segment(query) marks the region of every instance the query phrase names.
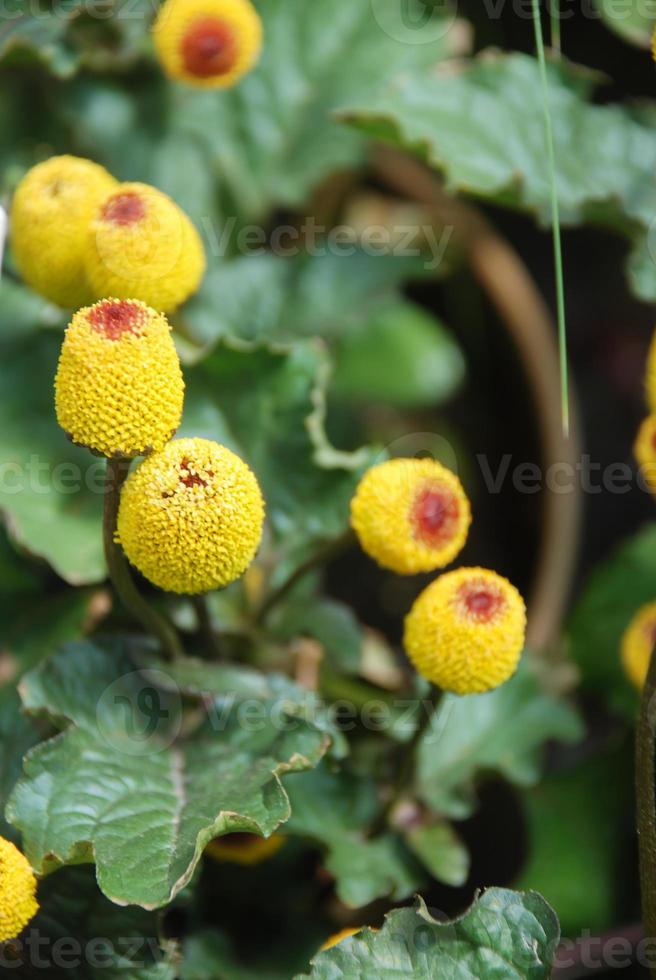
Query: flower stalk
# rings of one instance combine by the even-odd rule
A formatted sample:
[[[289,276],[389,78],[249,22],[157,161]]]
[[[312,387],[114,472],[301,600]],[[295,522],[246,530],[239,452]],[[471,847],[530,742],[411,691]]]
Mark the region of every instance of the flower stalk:
[[[126,608],[158,641],[164,654],[171,660],[177,660],[184,656],[182,645],[176,630],[170,622],[150,605],[137,589],[127,561],[120,546],[115,540],[117,519],[121,489],[127,477],[131,460],[123,458],[110,458],[107,462],[105,478],[104,510],[103,515],[103,538],[105,555],[109,576],[117,594]]]

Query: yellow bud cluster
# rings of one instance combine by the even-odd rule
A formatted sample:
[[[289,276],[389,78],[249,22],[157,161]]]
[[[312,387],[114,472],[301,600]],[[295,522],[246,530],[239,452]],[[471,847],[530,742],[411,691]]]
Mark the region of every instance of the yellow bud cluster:
[[[32,168],[20,182],[13,197],[10,215],[10,237],[12,252],[19,271],[26,283],[49,300],[64,308],[78,308],[94,298],[87,282],[84,267],[89,223],[103,200],[117,185],[117,181],[102,167],[90,161],[70,156],[55,156]]]
[[[130,562],[150,581],[161,588],[177,593],[196,594],[225,586],[242,575],[254,558],[261,539],[265,505],[256,478],[245,462],[226,448],[206,439],[179,439],[171,442],[160,452],[149,457],[130,475],[122,491],[117,524],[118,538]]]
[[[277,834],[272,834],[268,839],[252,833],[232,833],[213,840],[206,846],[204,854],[216,861],[222,863],[231,863],[246,866],[254,866],[267,860],[279,852],[285,842],[284,836]]]
[[[141,183],[127,183],[121,185],[104,200],[90,223],[85,262],[87,278],[96,296],[115,296],[123,299],[138,298],[158,311],[172,312],[197,289],[205,270],[205,255],[198,232],[183,211],[166,195],[154,188]]]
[[[139,301],[107,299],[75,314],[65,334],[55,382],[55,403],[58,422],[73,442],[84,446],[101,455],[131,457],[163,448],[179,426],[183,407],[184,385],[179,361],[166,318]]]
[[[627,676],[636,687],[641,690],[645,682],[653,650],[656,643],[656,600],[641,607],[637,612],[622,636],[621,645],[621,657],[623,666]]]
[[[413,574],[434,570],[451,562],[464,546],[471,521],[470,505],[458,478],[449,470],[433,459],[391,459],[369,469],[361,480],[351,503],[351,523],[364,550],[382,566],[402,574]]]
[[[434,684],[446,690],[460,695],[484,692],[497,687],[512,676],[519,662],[525,639],[526,616],[524,603],[518,591],[504,578],[494,572],[480,568],[460,568],[439,577],[419,595],[406,619],[404,640],[406,651],[418,672]]]
[[[0,943],[17,937],[38,911],[38,904],[36,898],[36,879],[32,869],[26,858],[10,841],[0,837]]]
[[[232,86],[254,66],[258,59],[262,45],[262,24],[258,14],[250,0],[167,0],[161,7],[153,28],[153,34],[156,52],[163,69],[170,77],[200,88],[226,88]]]

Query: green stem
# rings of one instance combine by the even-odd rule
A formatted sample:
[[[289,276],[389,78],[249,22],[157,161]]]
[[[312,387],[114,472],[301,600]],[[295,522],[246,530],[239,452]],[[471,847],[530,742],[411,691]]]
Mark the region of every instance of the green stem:
[[[372,826],[370,836],[375,836],[383,832],[388,826],[392,813],[412,784],[414,779],[416,766],[416,753],[420,743],[430,726],[442,696],[442,691],[432,686],[428,705],[421,701],[423,713],[417,728],[408,744],[402,747],[396,778],[394,793]]]
[[[549,0],[550,4],[550,23],[551,45],[553,51],[559,56],[561,52],[561,36],[560,13],[558,0]]]
[[[636,794],[640,873],[642,900],[642,914],[646,939],[656,938],[656,798],[655,794],[656,690],[656,656],[652,656],[642,696],[636,738]],[[651,968],[651,977],[656,980],[656,968]]]
[[[105,557],[110,578],[116,592],[126,608],[159,642],[162,650],[169,659],[175,660],[184,656],[184,651],[175,628],[145,600],[136,587],[127,561],[122,550],[115,539],[117,518],[120,499],[120,492],[129,472],[130,460],[124,459],[109,459],[106,468],[103,521],[103,537]]]
[[[293,588],[305,575],[319,566],[326,563],[339,555],[349,547],[354,541],[353,532],[347,531],[338,538],[321,548],[305,562],[298,566],[292,574],[277,588],[272,591],[264,600],[255,616],[255,625],[261,625],[275,606],[286,597]]]
[[[539,0],[532,0],[535,41],[537,50],[543,97],[545,132],[550,179],[550,189],[554,263],[555,268],[561,392],[561,409],[563,429],[566,437],[569,433],[568,361],[567,354],[567,336],[561,236],[556,174],[556,159],[552,120],[549,101],[549,88],[540,11]]]
[[[201,594],[192,596],[192,602],[194,606],[201,634],[204,639],[210,655],[215,659],[221,659],[222,655],[221,646],[216,632],[213,625],[206,594]]]

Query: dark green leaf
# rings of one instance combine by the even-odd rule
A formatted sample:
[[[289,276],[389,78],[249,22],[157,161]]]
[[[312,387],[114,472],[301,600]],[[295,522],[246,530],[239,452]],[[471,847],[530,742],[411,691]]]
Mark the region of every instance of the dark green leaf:
[[[495,771],[518,785],[529,785],[538,780],[541,766],[541,750],[547,740],[575,741],[582,736],[582,727],[577,714],[569,704],[542,692],[528,664],[524,663],[513,678],[492,692],[464,697],[444,695],[418,748],[418,789],[425,802],[437,812],[458,819],[469,816],[476,807],[475,780],[481,772]]]
[[[36,869],[47,872],[60,864],[96,860],[99,887],[114,902],[153,908],[167,903],[190,879],[207,842],[219,835],[242,830],[268,836],[290,816],[289,802],[279,776],[316,765],[328,746],[330,739],[311,724],[268,701],[259,701],[257,716],[242,717],[237,706],[208,705],[205,720],[191,733],[186,734],[179,695],[160,693],[149,676],[136,671],[127,654],[128,642],[117,640],[69,645],[22,681],[21,692],[27,711],[46,716],[65,733],[37,747],[26,760],[24,777],[17,786],[7,809],[8,818],[22,833],[27,855]]]
[[[517,893],[499,888],[489,888],[462,917],[451,922],[441,922],[431,916],[423,901],[419,900],[415,908],[392,911],[386,918],[384,927],[378,932],[366,929],[313,959],[310,976],[319,980],[353,980],[357,977],[380,980],[398,980],[405,976],[417,980],[466,980],[476,978],[482,980],[547,980],[559,936],[558,920],[551,908],[537,893]]]

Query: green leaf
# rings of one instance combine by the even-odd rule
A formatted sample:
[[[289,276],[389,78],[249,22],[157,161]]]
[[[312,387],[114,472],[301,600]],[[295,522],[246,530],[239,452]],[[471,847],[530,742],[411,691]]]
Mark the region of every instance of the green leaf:
[[[350,333],[356,326],[366,323],[378,307],[389,303],[400,283],[409,278],[422,275],[422,265],[418,259],[391,255],[371,256],[354,249],[354,255],[343,256],[327,254],[313,256],[302,253],[291,259],[269,254],[243,256],[211,265],[198,293],[185,306],[180,318],[184,331],[196,342],[210,348],[219,340],[279,343],[286,344],[316,336],[330,338]]]
[[[403,409],[411,409],[439,405],[456,391],[464,376],[464,362],[461,352],[440,322],[418,306],[405,302],[398,302],[383,309],[359,327],[344,334],[338,344],[333,389],[337,395],[347,396],[357,401],[379,402]]]
[[[418,789],[424,801],[438,813],[458,819],[468,817],[476,807],[475,780],[480,773],[494,771],[518,785],[530,785],[538,779],[541,767],[541,749],[547,740],[575,741],[582,736],[582,727],[577,714],[569,704],[542,692],[527,663],[523,663],[515,676],[493,692],[463,697],[444,695],[418,748]]]
[[[423,881],[421,869],[397,834],[387,833],[371,839],[368,835],[371,823],[380,808],[374,781],[345,772],[333,773],[323,766],[310,773],[290,777],[284,782],[292,805],[292,816],[284,832],[310,837],[327,849],[326,868],[335,877],[337,894],[344,903],[352,907],[363,907],[378,898],[387,897],[397,900],[407,898]]]
[[[3,276],[0,282],[0,336],[3,342],[32,332],[36,329],[47,327],[60,327],[64,325],[62,311],[27,288]]]
[[[442,922],[432,917],[421,898],[413,909],[395,910],[387,915],[382,929],[377,932],[367,929],[315,957],[310,974],[316,980],[352,980],[356,977],[390,980],[411,977],[415,980],[464,980],[468,978],[506,978],[514,980],[546,980],[551,974],[551,966],[559,935],[557,916],[538,893],[517,893],[499,888],[490,888],[480,896],[463,916],[450,922]]]
[[[329,366],[322,343],[307,341],[287,351],[262,347],[241,351],[221,344],[203,363],[186,373],[187,391],[181,435],[203,436],[224,442],[249,461],[259,479],[266,500],[268,523],[272,533],[272,561],[280,577],[290,565],[306,557],[311,551],[341,535],[348,528],[350,499],[363,471],[376,455],[367,449],[354,453],[337,452],[327,441],[323,427],[325,388]]]
[[[643,604],[656,600],[656,524],[650,524],[620,546],[608,560],[600,564],[591,575],[572,613],[568,626],[568,652],[580,669],[584,687],[594,692],[615,711],[633,721],[637,715],[638,695],[624,673],[620,658],[621,637],[633,616]]]
[[[62,78],[72,76],[78,65],[78,57],[66,38],[71,18],[78,15],[82,7],[80,0],[66,0],[55,9],[50,9],[47,3],[40,4],[31,0],[17,0],[8,10],[0,30],[0,64],[10,57],[14,60],[33,59],[43,64],[54,74]]]
[[[397,0],[352,3],[336,0],[263,0],[257,5],[264,22],[265,43],[259,65],[230,92],[194,92],[180,88],[176,108],[187,130],[208,141],[225,196],[242,216],[260,220],[273,204],[295,206],[305,201],[310,191],[328,174],[363,160],[365,143],[359,135],[331,122],[332,111],[360,96],[373,96],[384,88],[389,79],[411,67],[430,66],[449,54],[463,35],[452,30],[454,15],[437,11],[427,18],[425,5],[418,0],[409,0],[401,12]],[[408,30],[402,14],[418,28]]]
[[[595,0],[595,4],[606,26],[625,40],[641,48],[649,49],[656,19],[656,4],[651,0],[629,0],[620,4],[612,0]]]
[[[451,825],[445,821],[437,821],[425,825],[421,825],[406,832],[405,841],[411,850],[437,880],[455,887],[460,887],[467,881],[470,863],[467,849]]]
[[[537,786],[525,792],[522,797],[525,815],[528,859],[515,887],[538,890],[557,908],[564,935],[575,937],[585,929],[596,933],[612,927],[618,910],[618,895],[624,858],[624,836],[627,800],[632,797],[632,745],[611,745],[596,756],[564,771],[547,775]]]
[[[275,636],[288,641],[300,635],[310,636],[319,641],[323,648],[330,663],[340,670],[350,673],[358,673],[361,663],[364,638],[362,629],[353,611],[343,603],[316,595],[303,595],[293,596],[281,606],[277,615],[270,618],[269,627]]]
[[[105,463],[69,442],[55,420],[53,385],[61,338],[44,333],[10,344],[2,344],[2,363],[0,373],[0,401],[3,406],[3,423],[0,435],[0,454],[3,476],[0,492],[0,508],[11,538],[32,554],[45,558],[57,573],[73,585],[102,581],[106,575],[101,540],[102,495]]]
[[[412,72],[391,81],[386,91],[373,100],[360,99],[339,115],[367,134],[383,138],[419,154],[445,175],[447,188],[451,193],[465,192],[534,214],[543,225],[550,222],[549,176],[545,146],[538,61],[522,54],[486,54],[459,70],[441,74]],[[616,105],[597,106],[589,103],[593,77],[561,60],[548,66],[550,97],[557,163],[557,188],[563,224],[595,223],[627,233],[637,251],[629,266],[634,288],[644,299],[656,298],[656,263],[648,258],[654,247],[649,233],[656,208],[656,186],[651,178],[656,167],[656,134],[652,122]]]
[[[91,868],[67,868],[49,877],[39,885],[38,896],[41,909],[20,939],[5,947],[3,955],[7,964],[7,974],[22,980],[33,980],[44,975],[44,970],[55,974],[75,976],[76,980],[172,980],[178,977],[176,944],[162,940],[158,915],[140,909],[119,907],[109,902],[98,889]]]
[[[266,700],[259,703],[258,717],[243,717],[238,708],[208,704],[206,718],[190,733],[182,715],[180,697],[155,688],[152,677],[136,671],[128,656],[129,641],[116,639],[103,642],[70,644],[23,680],[20,691],[27,711],[50,718],[64,733],[38,747],[26,758],[24,778],[17,784],[7,809],[8,819],[22,832],[26,853],[37,871],[46,873],[60,864],[96,860],[99,887],[114,902],[152,908],[166,904],[188,883],[208,841],[227,832],[246,831],[268,836],[291,815],[280,775],[314,766],[327,749],[330,739],[311,724]]]
[[[14,830],[4,819],[4,810],[9,796],[22,771],[23,755],[41,739],[33,721],[22,710],[21,701],[15,688],[9,684],[0,689],[0,836],[16,841],[17,835]]]

